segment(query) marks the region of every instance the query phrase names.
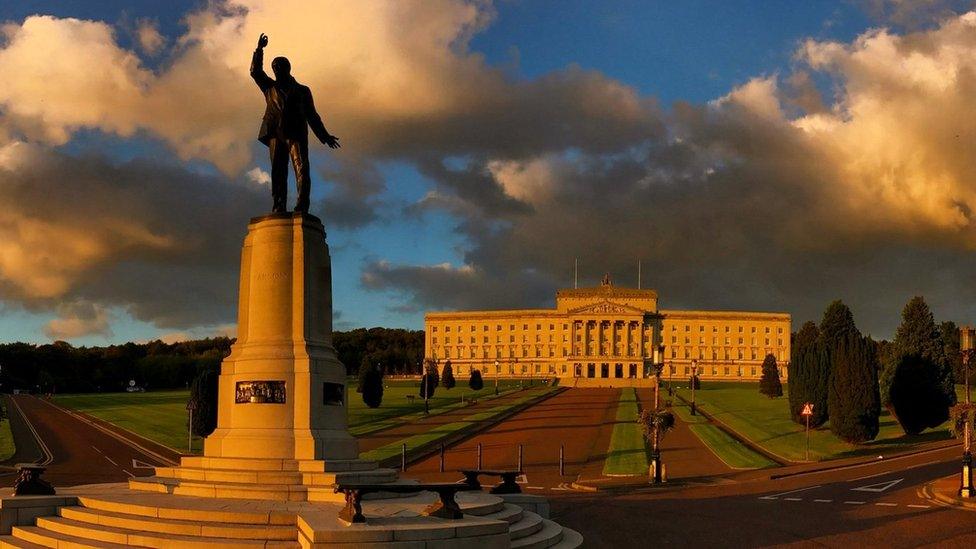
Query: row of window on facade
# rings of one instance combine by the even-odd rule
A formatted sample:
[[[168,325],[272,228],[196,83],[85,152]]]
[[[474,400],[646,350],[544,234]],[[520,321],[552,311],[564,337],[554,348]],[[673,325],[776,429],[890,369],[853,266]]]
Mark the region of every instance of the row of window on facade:
[[[504,358],[503,351],[508,350],[507,357],[516,357],[516,350],[521,352],[520,356],[537,358],[550,357],[564,357],[571,355],[567,347],[557,348],[551,345],[525,346],[494,346],[494,357],[490,351],[492,347],[439,346],[432,345],[436,354],[443,354],[443,358],[499,358]],[[710,355],[711,360],[759,360],[772,353],[780,362],[786,360],[786,351],[782,348],[775,349],[769,348],[762,349],[756,348],[718,349],[710,347],[710,351],[701,348],[689,347],[671,347],[670,359],[707,359]],[[596,345],[589,345],[579,351],[583,354],[589,356],[596,354],[603,355],[615,355],[638,356],[639,349],[635,346],[625,350],[618,348],[611,349],[607,344],[598,349]]]
[[[676,344],[680,342],[678,336],[671,336],[671,343]],[[724,345],[731,345],[732,338],[728,337],[724,337]],[[698,345],[705,345],[706,341],[705,337],[699,337]],[[711,345],[718,345],[718,337],[712,337]],[[684,339],[684,344],[691,344],[691,338],[686,336]],[[738,345],[744,345],[744,337],[738,337]],[[757,345],[757,337],[751,337],[751,345]],[[783,338],[777,338],[777,346],[783,346]],[[764,342],[766,346],[770,346],[770,338],[764,338]]]
[[[719,326],[713,324],[712,329],[712,333],[719,333]],[[699,332],[706,332],[706,325],[698,325]],[[731,326],[725,324],[724,329],[725,333],[731,333]],[[691,332],[691,325],[687,324],[683,326],[685,332]],[[671,331],[678,331],[678,324],[671,324]],[[744,327],[740,325],[741,326],[737,326],[737,333],[744,333]],[[752,325],[750,332],[755,334],[757,331],[757,327]],[[782,327],[777,327],[777,334],[783,334],[784,332]],[[770,327],[766,326],[763,331],[767,334],[771,333]]]

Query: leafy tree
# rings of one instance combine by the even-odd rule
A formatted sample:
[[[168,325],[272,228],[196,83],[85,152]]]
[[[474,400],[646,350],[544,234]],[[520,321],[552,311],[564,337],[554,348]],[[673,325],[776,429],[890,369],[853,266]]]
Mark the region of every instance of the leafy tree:
[[[965,372],[960,351],[961,347],[960,334],[958,326],[952,321],[943,321],[939,326],[940,341],[942,345],[943,356],[946,364],[948,365],[948,370],[952,372],[952,385],[965,379]],[[953,386],[951,393],[951,398],[954,403],[956,400],[956,394]],[[947,381],[943,379],[943,385]]]
[[[828,392],[830,372],[830,363],[825,349],[820,339],[820,330],[814,322],[807,321],[795,335],[791,348],[791,355],[789,385],[789,401],[791,418],[797,423],[805,424],[807,417],[800,415],[805,403],[813,403],[813,414],[809,419],[811,427],[818,427],[828,420]]]
[[[484,384],[480,370],[472,369],[469,381],[469,386],[472,390],[477,391],[481,390],[483,388]]]
[[[362,369],[366,372],[362,379],[362,397],[365,404],[370,408],[378,408],[381,404],[384,390],[383,383],[383,370],[379,365],[371,366],[367,366]]]
[[[450,360],[447,360],[443,368],[442,377],[441,381],[444,388],[449,390],[456,386],[456,380],[453,373],[453,368]]]
[[[191,385],[190,403],[193,408],[193,421],[191,427],[193,434],[203,437],[207,437],[215,430],[217,423],[219,363],[216,367],[206,367],[201,370]]]
[[[880,399],[878,384],[877,354],[874,342],[862,336],[856,326],[850,309],[840,300],[836,300],[827,307],[820,325],[820,343],[826,353],[830,366],[827,407],[830,419],[831,431],[840,438],[851,443],[861,443],[876,438],[879,429]]]
[[[762,365],[762,375],[759,384],[760,393],[770,398],[782,397],[783,392],[776,360],[774,354],[767,354]]]
[[[901,322],[886,358],[880,381],[882,402],[891,410],[906,434],[917,434],[929,427],[937,427],[949,418],[949,409],[955,402],[955,395],[951,360],[946,351],[952,344],[951,336],[944,336],[936,324],[932,313],[922,297],[916,295],[904,306]]]

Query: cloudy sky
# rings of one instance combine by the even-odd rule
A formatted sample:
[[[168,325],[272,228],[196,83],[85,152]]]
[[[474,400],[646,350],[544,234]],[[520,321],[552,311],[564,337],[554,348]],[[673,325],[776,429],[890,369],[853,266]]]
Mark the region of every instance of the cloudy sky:
[[[424,310],[551,306],[555,289],[572,284],[573,258],[579,258],[581,283],[594,284],[608,270],[619,285],[636,284],[637,261],[642,261],[644,285],[659,289],[663,307],[789,311],[798,327],[838,297],[851,304],[860,327],[878,337],[889,337],[909,297],[924,294],[941,320],[976,321],[976,10],[973,1],[625,1],[575,2],[443,0],[336,2],[298,0],[154,1],[10,0],[0,8],[0,341],[65,339],[78,345],[234,333],[239,248],[248,218],[270,209],[267,150],[255,140],[264,101],[246,72],[259,33],[269,34],[268,56],[288,55],[297,79],[310,87],[328,128],[343,140],[339,152],[313,143],[313,211],[325,221],[333,254],[337,327],[380,326],[420,328]]]

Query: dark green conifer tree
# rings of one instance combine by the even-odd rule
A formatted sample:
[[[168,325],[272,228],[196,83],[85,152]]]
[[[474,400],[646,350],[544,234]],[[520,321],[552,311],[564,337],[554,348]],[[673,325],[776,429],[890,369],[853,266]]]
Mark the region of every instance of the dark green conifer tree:
[[[362,382],[362,397],[365,404],[370,408],[378,408],[381,404],[384,390],[383,383],[383,371],[379,364],[371,367],[366,365],[365,369],[366,373]]]
[[[484,385],[482,376],[480,370],[474,369],[471,373],[469,381],[469,386],[473,391],[478,391],[482,389]]]
[[[762,365],[762,373],[759,385],[759,389],[760,393],[770,398],[782,397],[783,392],[776,360],[774,354],[767,354]]]
[[[813,414],[810,418],[810,427],[817,427],[825,423],[828,417],[828,408],[827,404],[830,370],[829,360],[820,338],[820,330],[814,322],[808,320],[795,335],[791,347],[791,354],[789,384],[789,401],[791,418],[797,423],[806,424],[806,418],[800,414],[805,403],[813,403]]]
[[[877,436],[879,429],[880,401],[877,360],[874,343],[861,335],[857,329],[850,309],[839,300],[829,304],[820,326],[820,335],[830,363],[830,375],[827,407],[829,411],[831,432],[843,440],[856,444],[872,440]]]
[[[441,383],[444,387],[444,388],[449,390],[456,386],[456,381],[455,377],[453,373],[453,367],[449,359],[444,365],[442,374],[441,379]]]
[[[915,296],[904,306],[901,322],[886,358],[880,381],[882,401],[896,418],[906,434],[913,435],[921,433],[925,428],[936,427],[948,419],[949,409],[955,402],[955,396],[951,358],[946,354],[946,344],[929,308],[921,296]]]

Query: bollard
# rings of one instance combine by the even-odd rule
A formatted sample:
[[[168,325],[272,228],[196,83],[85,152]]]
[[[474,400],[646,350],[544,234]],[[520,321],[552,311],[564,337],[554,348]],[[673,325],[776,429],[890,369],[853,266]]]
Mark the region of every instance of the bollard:
[[[523,445],[520,443],[518,446],[518,458],[517,469],[520,473],[521,472],[523,471],[522,466],[523,468]]]
[[[441,444],[440,447],[440,455],[439,472],[443,473],[445,470],[445,448],[443,444]]]
[[[477,469],[480,470],[482,469],[482,461],[483,456],[482,449],[482,443],[478,443],[477,450]]]
[[[559,472],[560,476],[564,476],[565,474],[564,450],[564,447],[561,443],[559,451]]]
[[[406,471],[406,445],[404,442],[401,446],[401,471]]]

